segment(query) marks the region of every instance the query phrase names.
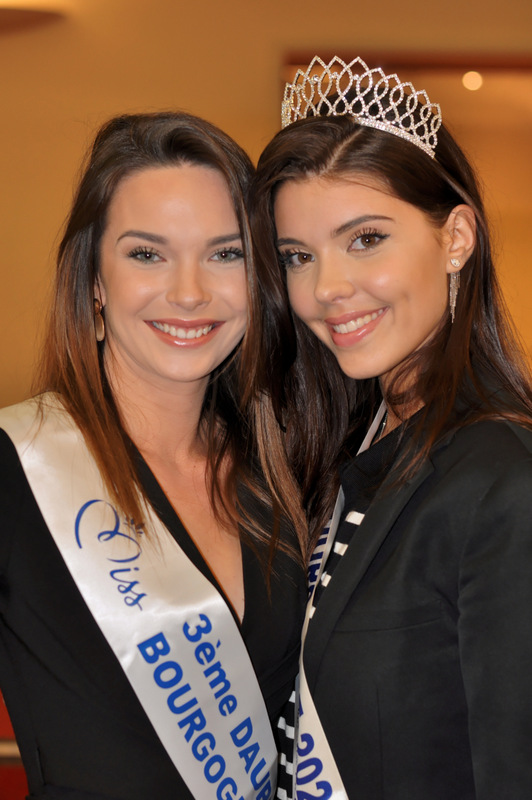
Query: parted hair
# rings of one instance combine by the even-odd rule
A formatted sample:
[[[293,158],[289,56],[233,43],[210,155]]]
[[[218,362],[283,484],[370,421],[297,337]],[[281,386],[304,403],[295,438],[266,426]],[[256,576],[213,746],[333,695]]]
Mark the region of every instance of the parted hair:
[[[489,229],[478,180],[468,160],[446,127],[439,128],[435,160],[411,143],[393,135],[357,123],[351,116],[312,117],[296,122],[277,134],[261,155],[251,191],[249,213],[256,250],[256,288],[253,299],[255,317],[263,323],[252,331],[257,357],[254,379],[260,392],[269,392],[274,416],[285,431],[285,448],[302,490],[302,497],[315,539],[329,512],[338,484],[338,465],[353,449],[381,397],[378,379],[353,381],[342,374],[333,355],[289,309],[285,268],[277,252],[274,207],[277,190],[284,183],[316,176],[333,180],[354,176],[374,179],[394,196],[420,209],[437,229],[442,228],[454,206],[464,203],[473,209],[476,220],[476,245],[463,267],[454,325],[446,312],[429,342],[413,353],[402,366],[385,398],[398,414],[414,400],[422,404],[400,481],[416,471],[435,443],[449,431],[483,418],[507,418],[529,427],[532,416],[532,394],[526,363],[504,306],[494,268]],[[414,382],[402,383],[406,374],[415,376]],[[401,383],[410,387],[401,393],[397,388]]]
[[[94,289],[99,270],[101,240],[105,229],[108,209],[117,187],[128,176],[143,169],[188,164],[204,166],[217,170],[226,181],[239,224],[249,285],[253,274],[253,261],[246,207],[253,166],[247,155],[230,137],[210,123],[187,113],[167,112],[122,115],[112,119],[99,130],[87,155],[59,248],[53,295],[35,390],[57,392],[84,435],[111,495],[127,517],[142,525],[144,492],[138,476],[135,453],[115,402],[104,370],[103,345],[96,342],[94,324]],[[265,527],[264,505],[272,506],[270,492],[257,477],[258,458],[250,412],[243,397],[246,384],[246,364],[251,358],[246,334],[242,343],[211,375],[203,405],[200,426],[207,443],[212,507],[220,521],[239,523],[244,536],[252,544],[258,540],[269,541],[272,554],[278,542],[279,526],[273,532]],[[245,511],[239,502],[237,488],[247,487],[259,502],[260,513]],[[229,464],[222,480],[221,463]]]

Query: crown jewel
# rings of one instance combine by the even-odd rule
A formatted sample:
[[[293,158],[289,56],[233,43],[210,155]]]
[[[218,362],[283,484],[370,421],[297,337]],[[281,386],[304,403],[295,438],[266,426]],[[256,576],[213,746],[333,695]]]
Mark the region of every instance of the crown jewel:
[[[370,69],[359,56],[347,64],[336,56],[327,64],[320,58],[315,56],[306,71],[298,70],[293,82],[286,84],[282,107],[282,128],[286,127],[297,120],[312,116],[352,116],[358,123],[394,134],[416,145],[433,158],[437,142],[437,131],[442,123],[440,105],[431,103],[425,91],[416,91],[411,83],[402,83],[396,74],[386,75],[381,68]]]

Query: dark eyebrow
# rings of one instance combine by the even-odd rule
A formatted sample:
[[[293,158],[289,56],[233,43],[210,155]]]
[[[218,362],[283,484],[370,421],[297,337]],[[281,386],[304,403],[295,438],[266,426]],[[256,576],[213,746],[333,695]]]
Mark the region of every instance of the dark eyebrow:
[[[366,215],[350,220],[343,224],[332,232],[332,238],[335,238],[345,233],[354,227],[373,221],[393,221],[392,218],[381,215]]]
[[[241,240],[241,235],[238,231],[237,233],[216,237],[207,241],[207,246],[216,246],[226,244],[228,244],[237,240]]]
[[[117,242],[127,237],[140,238],[155,244],[165,245],[168,244],[168,239],[160,235],[140,230],[129,230],[126,231],[118,237]],[[237,233],[219,236],[208,240],[207,246],[216,246],[226,244],[242,238],[238,231]]]
[[[118,242],[124,238],[129,237],[144,239],[153,243],[162,245],[167,243],[167,239],[162,236],[144,231],[138,230],[130,230],[126,231],[118,237],[117,242]]]
[[[282,238],[277,240],[277,247],[280,247],[286,245],[291,245],[304,246],[304,243],[301,241],[296,239],[286,238]]]
[[[392,218],[382,215],[364,215],[350,220],[344,223],[336,229],[333,230],[331,235],[333,239],[345,233],[354,227],[373,221],[384,221],[382,220],[393,222]],[[299,240],[290,238],[282,238],[277,240],[277,247],[293,245],[305,247],[305,243]]]

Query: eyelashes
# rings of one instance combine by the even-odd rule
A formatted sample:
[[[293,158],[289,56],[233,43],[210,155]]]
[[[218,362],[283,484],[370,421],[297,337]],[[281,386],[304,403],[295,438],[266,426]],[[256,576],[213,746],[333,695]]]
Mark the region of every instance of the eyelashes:
[[[373,227],[369,227],[361,230],[357,230],[350,239],[347,248],[347,252],[357,252],[361,253],[374,251],[382,242],[389,238],[389,234],[377,229]],[[286,269],[300,269],[311,263],[315,260],[315,256],[311,253],[301,248],[290,248],[278,252],[281,266]]]
[[[155,264],[166,260],[160,252],[151,246],[143,245],[139,245],[128,252],[128,257],[141,263],[146,264]],[[229,264],[244,259],[244,254],[241,248],[234,246],[229,246],[218,249],[209,256],[208,260],[217,262],[223,264]]]
[[[371,250],[378,246],[383,241],[387,239],[390,236],[375,228],[367,228],[360,231],[357,231],[351,239],[348,249],[361,251],[366,250]]]
[[[285,251],[279,252],[279,257],[282,267],[286,269],[295,269],[299,267],[303,267],[312,262],[314,258],[310,253],[293,248]]]
[[[231,246],[229,247],[225,247],[218,250],[210,257],[210,260],[214,260],[223,263],[231,264],[235,261],[244,259],[244,254],[242,250],[237,247]]]
[[[157,263],[162,260],[162,255],[157,250],[152,247],[146,246],[139,246],[134,248],[128,253],[128,257],[146,264]]]

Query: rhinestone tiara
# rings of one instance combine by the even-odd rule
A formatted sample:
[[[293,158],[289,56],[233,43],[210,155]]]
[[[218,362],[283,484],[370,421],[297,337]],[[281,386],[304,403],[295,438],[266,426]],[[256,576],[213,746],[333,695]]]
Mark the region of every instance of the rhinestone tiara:
[[[402,83],[396,74],[386,75],[381,68],[370,69],[362,59],[357,57],[348,64],[338,57],[334,57],[328,64],[316,55],[305,72],[298,70],[292,83],[286,83],[282,107],[282,129],[300,119],[315,116],[352,116],[357,123],[391,133],[413,143],[433,158],[438,139],[437,132],[441,125],[441,110],[438,104],[431,103],[425,91],[416,91],[411,82]]]

